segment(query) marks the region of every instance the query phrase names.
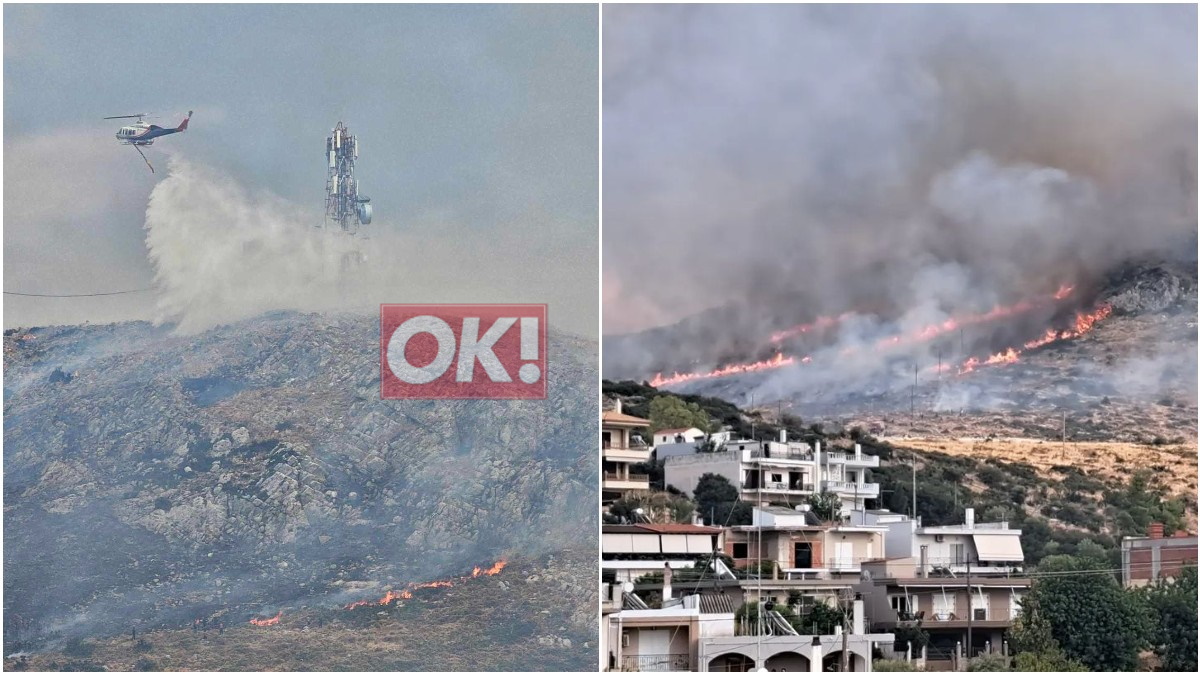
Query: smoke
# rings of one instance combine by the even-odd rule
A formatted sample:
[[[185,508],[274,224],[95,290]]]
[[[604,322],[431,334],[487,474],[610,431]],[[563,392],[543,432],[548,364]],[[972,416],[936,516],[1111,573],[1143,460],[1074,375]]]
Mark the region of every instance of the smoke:
[[[536,209],[521,215],[521,226],[490,228],[485,232],[434,215],[417,216],[400,224],[376,221],[354,237],[317,227],[323,223],[323,213],[300,207],[266,191],[249,188],[219,171],[176,155],[170,160],[169,175],[153,189],[145,215],[146,247],[155,272],[156,322],[173,324],[180,333],[191,333],[276,310],[374,312],[384,302],[548,302],[554,323],[587,334],[595,317],[573,308],[594,306],[594,285],[562,283],[581,276],[577,228],[558,227]]]
[[[646,376],[649,364],[712,363],[783,327],[852,310],[865,318],[839,328],[838,347],[1054,291],[1060,284],[1094,285],[1115,263],[1142,258],[1195,256],[1196,66],[1195,7],[616,6],[605,8],[604,214],[605,334],[640,331],[693,317],[669,341],[661,330],[635,338],[606,340],[606,376]]]

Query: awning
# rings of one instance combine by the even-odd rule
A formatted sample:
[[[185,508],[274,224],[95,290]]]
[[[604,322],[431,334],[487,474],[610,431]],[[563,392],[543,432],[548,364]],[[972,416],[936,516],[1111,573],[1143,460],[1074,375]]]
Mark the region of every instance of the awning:
[[[981,562],[1023,562],[1024,557],[1020,542],[1019,535],[981,534],[974,534],[973,537],[977,553],[977,559]]]
[[[603,553],[631,553],[634,551],[633,544],[633,535],[621,533],[604,533],[602,536],[603,544],[602,549]]]
[[[672,554],[684,554],[688,553],[688,536],[683,534],[665,534],[661,536],[662,552]]]
[[[688,549],[689,553],[695,553],[708,554],[713,552],[713,539],[712,535],[702,534],[703,535],[687,534],[688,544]]]
[[[632,537],[632,548],[634,553],[648,553],[657,554],[661,553],[660,541],[658,534],[635,534],[630,536]]]

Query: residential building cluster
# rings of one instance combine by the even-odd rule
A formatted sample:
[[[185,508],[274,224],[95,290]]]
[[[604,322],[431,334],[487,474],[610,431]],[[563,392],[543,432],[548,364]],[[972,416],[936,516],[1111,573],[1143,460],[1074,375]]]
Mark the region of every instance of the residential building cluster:
[[[603,525],[601,669],[611,671],[870,671],[875,658],[906,660],[920,670],[961,670],[965,659],[991,652],[1008,653],[1005,637],[1032,582],[1025,573],[1020,531],[1003,522],[979,522],[969,507],[958,525],[925,526],[920,517],[865,507],[879,496],[880,485],[870,481],[869,469],[878,467],[878,458],[860,451],[845,452],[788,441],[785,433],[776,442],[720,437],[716,445],[700,429],[670,429],[651,434],[649,421],[623,413],[620,404],[602,415],[605,510],[620,498],[649,490],[649,477],[631,468],[654,457],[662,464],[664,486],[692,495],[704,474],[723,475],[752,509],[751,525],[701,524],[704,514],[695,514],[692,524],[659,524],[640,521]],[[1166,538],[1152,530],[1151,537],[1123,542],[1124,561],[1143,571],[1132,582],[1144,583],[1177,570],[1196,557],[1196,538]],[[810,495],[834,493],[842,505],[837,518],[822,520],[809,507]],[[836,616],[840,625],[797,626],[784,617]],[[925,645],[909,644],[919,628],[929,637]]]

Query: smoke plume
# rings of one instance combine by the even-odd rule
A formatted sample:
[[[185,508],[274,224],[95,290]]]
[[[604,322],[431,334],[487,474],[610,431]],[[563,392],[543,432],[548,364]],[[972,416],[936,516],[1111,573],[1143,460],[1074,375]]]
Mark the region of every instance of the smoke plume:
[[[621,6],[605,9],[604,331],[611,336],[669,325],[692,316],[669,337],[662,331],[606,341],[606,376],[646,376],[666,359],[709,365],[795,323],[854,311],[858,319],[838,327],[838,348],[1077,285],[1081,304],[1108,269],[1127,260],[1194,257],[1196,229],[1196,11],[1194,7]]]
[[[427,216],[397,224],[377,221],[353,237],[322,227],[323,213],[293,204],[268,192],[251,189],[220,172],[176,155],[171,159],[168,176],[153,189],[145,216],[146,249],[155,271],[156,321],[174,325],[179,332],[190,333],[274,310],[374,312],[384,302],[548,302],[553,323],[587,334],[591,317],[572,308],[587,306],[595,296],[585,285],[550,284],[548,280],[579,279],[578,243],[571,228],[557,228],[549,221],[521,227],[491,229],[484,235],[463,224]],[[546,216],[524,214],[522,225]]]

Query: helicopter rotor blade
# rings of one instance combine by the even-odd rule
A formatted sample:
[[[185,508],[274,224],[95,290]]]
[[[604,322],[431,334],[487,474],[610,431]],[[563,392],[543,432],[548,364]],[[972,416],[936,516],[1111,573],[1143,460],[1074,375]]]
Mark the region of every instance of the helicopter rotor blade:
[[[117,116],[107,117],[101,118],[105,120],[118,119],[137,118],[148,117],[150,113],[140,113],[142,114],[137,114]]]

